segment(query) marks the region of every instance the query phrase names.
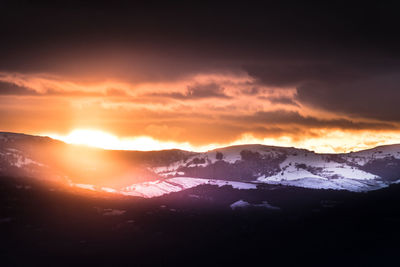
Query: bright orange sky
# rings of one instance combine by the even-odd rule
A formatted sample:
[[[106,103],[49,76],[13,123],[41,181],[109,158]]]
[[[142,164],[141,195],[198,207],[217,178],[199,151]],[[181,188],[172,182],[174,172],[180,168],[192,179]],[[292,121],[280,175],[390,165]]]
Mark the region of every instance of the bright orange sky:
[[[305,148],[321,152],[344,152],[400,142],[400,62],[397,9],[391,4],[344,6],[334,3],[306,4],[302,2],[245,5],[241,3],[185,4],[170,2],[160,5],[145,2],[138,4],[127,1],[121,6],[109,3],[23,4],[12,0],[1,5],[4,11],[0,17],[0,130],[52,136],[70,143],[81,143],[113,149],[137,149],[144,150],[179,148],[200,151],[232,144],[254,143]]]
[[[1,130],[32,134],[47,135],[71,143],[79,143],[111,149],[152,150],[175,148],[202,151],[232,144],[259,143],[268,145],[291,146],[305,148],[320,152],[344,152],[372,147],[380,144],[400,143],[400,130],[396,123],[330,112],[299,101],[296,87],[269,86],[263,85],[244,71],[227,71],[221,70],[208,73],[194,73],[168,80],[135,82],[119,77],[105,79],[92,77],[88,79],[78,76],[37,73],[0,73],[0,83],[12,87],[11,92],[0,94]]]

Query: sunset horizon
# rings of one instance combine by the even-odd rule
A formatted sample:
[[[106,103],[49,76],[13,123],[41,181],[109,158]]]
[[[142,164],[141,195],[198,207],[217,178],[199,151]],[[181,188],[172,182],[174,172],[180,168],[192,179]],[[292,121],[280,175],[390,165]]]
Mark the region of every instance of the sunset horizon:
[[[126,9],[112,9],[106,13],[104,3],[94,7],[71,3],[64,8],[50,5],[36,8],[27,4],[25,16],[17,12],[18,6],[9,5],[10,12],[3,17],[4,32],[8,37],[0,53],[0,127],[4,131],[43,135],[50,134],[66,140],[73,131],[80,130],[102,131],[119,139],[148,138],[149,150],[166,147],[187,148],[201,150],[212,147],[251,142],[273,145],[294,146],[322,152],[347,152],[400,141],[400,118],[397,109],[400,66],[397,53],[396,38],[392,33],[393,25],[390,16],[383,16],[372,26],[364,16],[375,9],[367,5],[364,11],[351,8],[342,10],[339,5],[327,9],[323,6],[307,4],[295,6],[299,13],[276,4],[266,8],[232,6],[216,5],[213,10],[215,16],[203,22],[203,15],[208,9],[206,5],[195,5],[187,8],[188,13],[179,11],[179,5],[152,10],[149,5],[136,9],[127,4]],[[338,24],[331,15],[337,11],[342,13],[342,23]],[[43,15],[35,24],[23,23],[39,15]],[[152,23],[148,22],[145,14],[148,10],[153,15]],[[382,5],[378,10],[390,13],[392,9]],[[242,15],[249,17],[240,23],[234,19]],[[283,20],[279,15],[281,10],[288,13]],[[361,16],[353,21],[353,12]],[[68,17],[75,13],[73,24]],[[54,19],[52,12],[60,15]],[[304,23],[297,24],[297,18]],[[320,25],[313,20],[321,20]]]
[[[76,129],[65,135],[50,133],[30,134],[33,135],[47,137],[64,142],[68,144],[81,145],[108,150],[120,150],[143,151],[154,151],[176,149],[197,152],[203,152],[231,146],[255,144],[268,146],[287,147],[291,147],[313,151],[317,153],[344,153],[355,152],[363,150],[370,149],[380,146],[400,144],[400,139],[395,138],[389,139],[385,139],[380,142],[369,142],[369,145],[357,143],[353,146],[348,143],[344,143],[345,147],[335,147],[328,145],[329,141],[325,140],[314,140],[319,144],[310,145],[310,142],[303,144],[300,142],[291,142],[286,139],[282,141],[274,140],[257,139],[246,135],[242,138],[231,143],[211,144],[203,146],[194,146],[189,143],[177,143],[173,141],[169,141],[161,142],[149,136],[126,137],[121,138],[108,132],[95,129]]]
[[[400,33],[399,4],[395,1],[197,1],[49,1],[1,0],[0,9],[0,266],[202,266],[302,266],[313,267],[397,266],[400,235]]]
[[[400,142],[400,128],[396,120],[351,114],[336,113],[331,110],[318,108],[308,104],[307,99],[299,99],[299,89],[295,87],[291,88],[269,87],[259,83],[246,73],[242,73],[240,77],[215,74],[207,75],[199,73],[190,78],[181,81],[148,83],[135,85],[125,82],[113,82],[85,85],[78,81],[60,81],[61,77],[47,77],[43,74],[23,75],[19,73],[2,73],[0,77],[3,85],[1,98],[4,116],[0,119],[3,131],[52,136],[64,141],[73,131],[84,130],[104,132],[119,139],[128,139],[147,138],[151,144],[147,150],[161,149],[164,147],[186,149],[203,150],[208,147],[226,146],[232,144],[259,143],[269,145],[294,146],[324,152],[347,152],[387,144]],[[139,150],[146,150],[143,146]]]

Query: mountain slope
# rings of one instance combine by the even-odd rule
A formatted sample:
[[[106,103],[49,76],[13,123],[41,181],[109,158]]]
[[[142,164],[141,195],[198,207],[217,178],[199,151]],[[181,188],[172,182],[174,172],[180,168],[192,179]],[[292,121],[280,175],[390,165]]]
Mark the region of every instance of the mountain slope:
[[[95,191],[146,197],[152,197],[183,190],[205,184],[220,186],[226,185],[243,189],[254,189],[261,184],[274,184],[319,189],[347,190],[356,192],[375,190],[400,180],[400,145],[382,146],[362,151],[343,154],[321,154],[303,149],[257,145],[243,145],[226,147],[202,153],[174,150],[144,152],[138,151],[113,151],[69,145],[49,138],[10,133],[0,133],[0,175],[6,175],[31,177],[61,182],[70,186]]]

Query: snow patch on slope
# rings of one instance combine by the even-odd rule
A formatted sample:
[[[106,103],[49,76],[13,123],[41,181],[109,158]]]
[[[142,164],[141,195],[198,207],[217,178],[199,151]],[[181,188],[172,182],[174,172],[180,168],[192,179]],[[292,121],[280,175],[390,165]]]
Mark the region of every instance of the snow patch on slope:
[[[84,189],[93,191],[97,191],[96,190],[94,185],[86,184],[73,184],[73,186]]]
[[[283,178],[289,180],[312,177],[317,178],[345,178],[366,180],[380,178],[377,176],[349,165],[345,162],[340,163],[330,159],[330,155],[316,154],[312,152],[310,153],[300,153],[292,155],[288,155],[287,157],[280,165],[282,172],[274,176],[270,176],[271,180],[280,180]]]
[[[122,194],[132,196],[140,196],[149,198],[150,197],[155,197],[163,195],[168,193],[181,191],[183,189],[179,186],[174,185],[166,181],[156,180],[158,181],[145,182],[137,184],[134,184],[125,188],[121,191]]]
[[[264,201],[260,204],[251,204],[248,202],[241,200],[239,200],[230,205],[230,208],[233,210],[241,209],[245,208],[254,207],[260,207],[272,210],[280,210],[280,208],[272,205],[270,204],[266,201]]]
[[[256,189],[257,185],[255,184],[238,182],[234,181],[229,181],[209,179],[196,178],[188,177],[177,177],[164,180],[159,180],[131,185],[121,190],[120,193],[125,195],[146,197],[147,198],[160,196],[166,194],[173,192],[176,192],[195,187],[200,185],[205,184],[215,185],[220,187],[226,185],[231,186],[236,189]]]
[[[23,152],[16,149],[10,148],[6,148],[4,152],[1,153],[2,156],[6,156],[10,165],[13,166],[17,166],[15,167],[21,168],[25,166],[30,165],[44,166],[44,164],[37,162],[23,155]]]
[[[350,179],[345,178],[331,179],[324,179],[308,177],[295,180],[282,180],[280,181],[264,180],[263,183],[290,186],[300,187],[314,189],[325,189],[342,190],[346,190],[354,192],[361,192],[370,191],[386,187],[389,185],[385,183],[378,181],[366,181]]]
[[[352,152],[347,154],[343,154],[342,157],[347,159],[348,161],[352,162],[361,166],[363,166],[372,160],[381,159],[389,157],[393,157],[396,159],[400,159],[400,144],[396,144],[398,145],[391,145],[381,146],[370,149],[357,152]]]
[[[177,177],[175,178],[167,179],[168,182],[171,182],[177,184],[181,186],[185,189],[197,186],[203,184],[217,185],[219,187],[227,185],[231,186],[236,189],[256,189],[256,184],[247,183],[232,181],[219,180],[209,179],[198,178],[184,177]]]

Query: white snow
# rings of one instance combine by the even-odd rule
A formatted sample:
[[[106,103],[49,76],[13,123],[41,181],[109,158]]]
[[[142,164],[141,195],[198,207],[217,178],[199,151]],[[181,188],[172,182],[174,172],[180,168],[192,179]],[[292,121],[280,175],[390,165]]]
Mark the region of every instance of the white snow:
[[[230,205],[230,208],[233,210],[245,208],[254,207],[259,207],[266,208],[272,210],[280,210],[280,208],[269,204],[267,201],[264,201],[260,204],[251,204],[247,202],[242,200],[239,200]]]
[[[356,192],[361,192],[374,190],[389,186],[385,182],[371,181],[366,181],[350,179],[345,178],[331,179],[325,179],[325,180],[317,178],[303,178],[295,180],[287,180],[275,181],[265,180],[262,182],[269,184],[276,184],[307,188],[316,189],[325,189],[342,190],[346,190]]]
[[[32,164],[40,166],[44,166],[44,165],[35,161],[31,159],[26,157],[19,156],[16,158],[18,158],[17,162],[13,164],[16,164],[14,165],[20,168],[24,166],[24,165],[28,165]]]
[[[148,198],[160,196],[166,194],[173,192],[176,192],[195,187],[199,185],[205,184],[216,185],[220,187],[227,185],[231,186],[236,189],[256,189],[257,185],[256,184],[239,182],[233,181],[228,181],[208,179],[197,178],[187,177],[176,177],[170,179],[139,183],[123,188],[120,192],[121,194],[135,196],[140,196]]]
[[[198,164],[191,163],[190,167],[199,166],[197,167],[203,166],[203,167],[216,162],[217,161],[216,156],[219,151],[223,156],[222,160],[228,163],[233,164],[237,161],[241,160],[242,158],[240,153],[244,150],[248,150],[253,152],[257,152],[265,156],[276,157],[285,153],[294,153],[294,151],[301,152],[305,151],[309,153],[309,151],[301,149],[296,149],[287,147],[283,148],[268,146],[261,145],[257,144],[252,144],[248,145],[240,145],[227,147],[208,151],[203,153],[199,153],[191,156],[185,161],[178,161],[173,163],[168,166],[157,167],[151,169],[158,174],[164,177],[171,175],[185,175],[182,173],[176,172],[179,168],[185,166],[196,158],[202,160],[206,163]]]
[[[171,173],[175,173],[177,169],[183,166],[188,162],[197,156],[193,156],[186,161],[186,162],[182,160],[174,162],[171,164],[167,166],[159,166],[151,168],[152,171],[161,175],[164,174]]]
[[[211,179],[195,178],[189,177],[174,177],[176,178],[167,179],[166,181],[176,184],[180,185],[185,189],[197,186],[203,184],[207,184],[216,185],[220,187],[223,186],[227,185],[231,186],[236,189],[256,189],[257,185],[255,184],[232,181],[219,180]]]
[[[216,184],[220,186],[229,185],[233,187],[235,189],[255,189],[257,188],[257,184],[247,183],[232,181],[215,180],[211,180],[211,184],[215,183]]]
[[[280,164],[281,172],[270,176],[260,175],[256,182],[289,184],[293,185],[297,184],[303,187],[337,189],[343,189],[352,188],[352,190],[363,188],[375,187],[363,182],[357,183],[352,180],[359,180],[363,181],[380,179],[380,177],[362,170],[353,166],[347,162],[337,162],[328,154],[319,154],[303,149],[273,147],[260,145],[241,145],[223,148],[193,155],[185,162],[181,161],[175,162],[169,166],[163,168],[159,167],[154,170],[161,176],[166,177],[184,175],[184,173],[176,171],[181,167],[196,158],[205,160],[205,164],[197,164],[197,166],[201,166],[216,162],[216,156],[218,152],[222,153],[224,161],[232,164],[241,159],[240,151],[247,150],[260,153],[261,155],[273,157],[284,156],[287,158]],[[220,186],[224,184],[231,185],[236,188],[249,187],[255,189],[254,184],[249,183],[225,182],[227,181],[193,178],[187,181],[187,177],[175,177],[164,181],[171,182],[186,189],[203,183],[214,184]],[[371,158],[371,153],[375,155],[374,157],[384,157],[384,155],[395,155],[400,159],[400,145],[398,146],[382,147],[371,151],[354,153],[347,155],[338,155],[342,158],[351,162],[361,162],[360,157]]]
[[[349,166],[343,165],[341,165],[341,166],[325,168],[322,172],[324,174],[336,175],[339,177],[361,180],[370,180],[374,179],[379,178],[379,177],[370,173],[363,171],[359,169],[353,168]]]
[[[268,177],[272,180],[281,180],[282,178],[289,180],[314,177],[315,178],[329,178],[333,177],[338,178],[338,177],[356,179],[374,179],[379,177],[348,165],[345,163],[339,163],[329,159],[329,155],[317,154],[310,152],[305,153],[297,153],[294,155],[288,155],[286,159],[280,164],[283,174],[279,174],[274,176]],[[301,163],[306,166],[306,170],[298,167]],[[309,172],[313,169],[313,173]]]
[[[95,185],[85,184],[74,184],[72,185],[80,188],[89,190],[96,191],[95,187],[93,186]]]
[[[311,152],[306,152],[302,153],[295,153],[290,155],[280,164],[281,172],[277,174],[267,177],[262,175],[256,180],[263,183],[287,185],[307,188],[320,189],[348,190],[358,192],[379,189],[388,185],[383,182],[377,181],[380,177],[373,174],[369,173],[347,164],[347,162],[339,163],[331,159],[328,155],[318,154]]]
[[[145,182],[137,184],[134,184],[125,188],[120,192],[125,195],[147,197],[147,198],[160,196],[168,193],[173,192],[181,191],[182,189],[181,187],[173,185],[165,181],[157,180],[158,181]]]
[[[114,188],[105,187],[101,187],[101,190],[109,193],[117,193],[117,190],[113,189]]]
[[[241,208],[245,208],[251,206],[250,203],[247,202],[242,200],[238,200],[240,201],[237,201],[230,205],[230,208],[234,210],[237,209]]]
[[[260,181],[267,181],[265,180],[272,181],[291,180],[295,180],[306,177],[325,179],[325,178],[313,174],[306,170],[302,169],[298,169],[293,166],[287,166],[289,167],[285,170],[275,175],[269,176],[267,177],[263,176],[258,178],[257,180]]]
[[[168,172],[163,172],[158,174],[163,177],[173,176],[184,175],[184,172],[170,171]]]
[[[10,152],[1,153],[9,157],[9,164],[16,167],[21,168],[27,165],[31,165],[32,164],[40,166],[44,166],[44,164],[37,162],[23,155],[23,152],[20,151],[16,149],[10,148],[8,148],[5,150]]]
[[[396,144],[398,145],[389,145],[381,146],[366,150],[344,154],[343,157],[350,161],[362,166],[372,160],[385,158],[388,157],[393,157],[397,159],[400,159],[400,144]]]
[[[388,186],[389,182],[382,182],[379,176],[362,170],[358,167],[362,166],[372,160],[390,157],[400,160],[400,145],[382,146],[367,150],[345,154],[332,155],[328,154],[319,154],[303,149],[288,148],[259,145],[241,145],[217,149],[202,153],[187,153],[188,159],[174,162],[167,166],[150,167],[150,169],[158,174],[162,179],[139,183],[123,188],[98,187],[88,184],[75,184],[70,181],[70,185],[88,190],[121,194],[131,196],[154,197],[195,187],[204,183],[221,187],[227,185],[237,189],[257,189],[257,183],[277,184],[295,186],[307,188],[322,189],[347,190],[356,192],[373,190]],[[233,164],[242,158],[240,154],[242,150],[247,150],[260,153],[262,155],[274,158],[279,157],[286,157],[284,161],[279,164],[281,171],[269,177],[260,172],[256,182],[247,182],[230,181],[230,177],[225,177],[229,181],[221,180],[201,178],[185,177],[185,173],[178,169],[192,162],[190,166],[204,166],[217,161],[216,156],[218,152],[222,153],[223,161]],[[1,159],[5,159],[9,165],[29,170],[33,165],[46,166],[26,156],[22,150],[2,146],[0,153]],[[23,136],[8,133],[0,134],[0,140],[14,140]],[[193,164],[195,158],[205,161],[201,164]],[[400,183],[399,179],[398,181],[390,183]]]

